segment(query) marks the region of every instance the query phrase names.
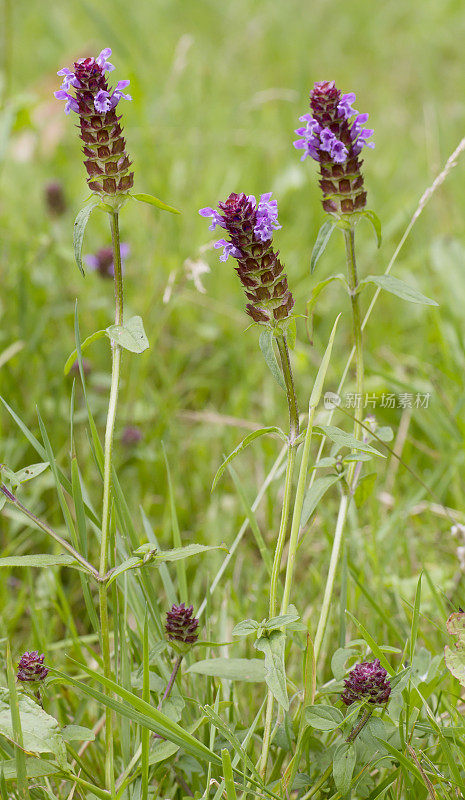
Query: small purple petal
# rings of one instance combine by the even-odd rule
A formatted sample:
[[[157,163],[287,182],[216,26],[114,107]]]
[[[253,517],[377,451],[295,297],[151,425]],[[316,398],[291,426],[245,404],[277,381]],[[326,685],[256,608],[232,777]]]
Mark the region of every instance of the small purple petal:
[[[217,225],[224,228],[225,224],[223,219],[219,212],[214,209],[210,207],[206,207],[199,210],[199,214],[204,217],[212,217],[212,222],[208,229],[214,231]]]
[[[110,109],[111,105],[110,97],[109,92],[102,89],[95,95],[94,102],[94,106],[97,112],[101,113],[105,113]]]

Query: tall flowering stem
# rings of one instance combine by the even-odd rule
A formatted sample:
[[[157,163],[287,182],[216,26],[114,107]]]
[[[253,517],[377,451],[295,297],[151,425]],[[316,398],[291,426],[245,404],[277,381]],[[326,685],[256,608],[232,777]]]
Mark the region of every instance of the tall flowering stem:
[[[111,55],[111,48],[106,48],[96,57],[83,58],[75,62],[73,71],[66,67],[57,73],[63,77],[62,87],[54,94],[57,98],[66,100],[65,113],[75,112],[78,116],[80,136],[84,144],[84,165],[88,174],[87,183],[92,192],[101,198],[109,215],[112,242],[115,303],[115,325],[123,325],[123,283],[118,211],[127,198],[129,190],[133,185],[133,173],[129,171],[131,163],[128,156],[119,117],[115,110],[121,98],[132,99],[123,91],[130,81],[119,81],[114,89],[109,88],[105,73],[113,71],[114,67],[108,60]],[[111,678],[110,625],[108,605],[108,591],[104,577],[107,573],[110,541],[112,451],[117,408],[121,361],[121,346],[111,339],[112,362],[111,381],[104,444],[102,523],[99,566],[99,606],[101,629],[101,644],[105,677]],[[112,798],[116,797],[115,790],[113,723],[112,713],[107,710],[105,723],[106,743],[105,780]]]
[[[361,439],[362,401],[364,390],[364,371],[363,348],[354,230],[356,222],[365,211],[367,194],[365,190],[360,155],[364,147],[373,148],[375,144],[371,140],[374,130],[363,127],[368,119],[368,114],[359,112],[353,107],[356,97],[354,93],[342,94],[333,81],[316,82],[310,94],[310,112],[299,118],[304,125],[295,130],[300,138],[293,143],[297,150],[302,150],[302,161],[309,156],[319,163],[323,208],[333,218],[344,234],[348,280],[348,289],[351,303],[353,336],[355,350],[357,403],[355,416],[354,435],[356,439]],[[350,499],[355,490],[357,481],[356,462],[352,462],[348,476],[349,493],[344,492],[341,498],[325,590],[314,645],[316,660],[320,652],[332,600],[334,586]]]
[[[202,216],[211,218],[210,230],[214,230],[217,226],[225,230],[228,237],[219,239],[214,248],[222,248],[221,261],[226,261],[231,254],[237,261],[236,270],[249,301],[245,310],[253,321],[271,331],[277,345],[285,384],[289,415],[289,436],[285,483],[280,525],[276,543],[270,585],[269,617],[277,614],[280,567],[291,513],[293,481],[297,447],[296,440],[299,434],[299,416],[286,333],[294,303],[279,254],[273,247],[273,231],[280,228],[277,217],[278,212],[276,200],[271,200],[271,193],[262,194],[258,202],[253,195],[237,194],[233,193],[215,209],[207,206],[199,211]],[[268,692],[263,742],[259,765],[260,775],[265,776],[270,745],[274,700],[272,693]]]

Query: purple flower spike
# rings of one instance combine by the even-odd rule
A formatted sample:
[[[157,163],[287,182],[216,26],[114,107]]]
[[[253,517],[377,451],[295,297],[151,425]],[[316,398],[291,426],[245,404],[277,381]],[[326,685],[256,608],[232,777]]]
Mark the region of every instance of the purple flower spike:
[[[84,257],[84,259],[87,265],[92,271],[96,271],[103,278],[114,278],[113,248],[110,245],[99,249],[95,254],[89,254]],[[122,266],[124,269],[124,261],[129,254],[130,248],[127,243],[121,243],[120,248]]]
[[[350,672],[347,679],[344,680],[345,690],[341,697],[344,703],[348,706],[357,701],[366,701],[372,704],[381,705],[387,702],[391,693],[391,686],[387,671],[381,665],[378,658],[371,662],[364,662],[356,665]]]
[[[256,322],[273,326],[288,319],[294,305],[293,297],[288,288],[287,279],[283,272],[284,268],[273,248],[273,231],[282,228],[278,221],[278,210],[276,200],[271,200],[272,192],[262,194],[258,203],[254,195],[231,194],[225,202],[219,204],[219,211],[210,207],[203,208],[198,212],[201,216],[213,219],[209,229],[214,230],[217,225],[227,230],[229,240],[222,238],[213,245],[217,249],[224,248],[219,261],[226,261],[231,254],[238,262],[236,269],[250,302],[246,307],[247,314]]]
[[[167,614],[165,629],[169,640],[178,644],[190,646],[196,642],[198,638],[198,634],[197,630],[199,623],[198,619],[193,615],[193,606],[186,607],[183,602],[179,605],[173,605],[171,609]]]
[[[333,81],[316,82],[310,94],[311,113],[299,118],[306,125],[295,130],[300,138],[294,142],[294,147],[302,152],[301,161],[309,156],[319,162],[321,177],[320,184],[323,194],[323,208],[336,216],[353,213],[366,207],[366,193],[364,189],[361,168],[362,163],[358,157],[364,146],[374,149],[374,143],[369,141],[374,131],[363,127],[368,118],[368,114],[359,114],[353,106],[357,96],[352,92],[342,95]]]
[[[133,173],[129,171],[131,163],[126,152],[126,144],[122,134],[120,119],[116,114],[115,109],[121,99],[131,100],[131,96],[123,91],[129,84],[128,80],[119,81],[113,91],[108,85],[105,73],[113,70],[114,66],[107,60],[111,54],[111,48],[105,48],[96,58],[92,57],[80,59],[74,63],[74,72],[65,66],[57,74],[63,77],[62,87],[54,92],[55,98],[66,100],[65,113],[76,112],[80,119],[80,136],[84,143],[85,166],[88,174],[87,181],[90,189],[95,193],[106,196],[126,193],[133,187]]]
[[[44,664],[45,655],[43,654],[39,655],[39,651],[34,651],[30,652],[25,652],[22,656],[18,664],[17,680],[23,682],[41,682],[47,677],[49,670]]]

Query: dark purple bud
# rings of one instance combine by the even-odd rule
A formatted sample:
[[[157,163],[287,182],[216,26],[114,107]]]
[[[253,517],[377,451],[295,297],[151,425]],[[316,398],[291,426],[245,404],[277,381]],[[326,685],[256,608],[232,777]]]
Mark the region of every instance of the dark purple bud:
[[[246,305],[246,311],[255,322],[262,323],[275,327],[277,323],[288,319],[294,305],[293,297],[288,288],[286,276],[282,274],[284,268],[278,257],[279,253],[274,251],[272,238],[273,230],[279,229],[277,202],[271,199],[271,193],[262,194],[258,203],[253,195],[238,194],[232,193],[225,202],[219,203],[218,210],[208,207],[200,210],[201,217],[212,217],[211,230],[218,226],[226,230],[230,240],[221,239],[216,242],[215,248],[224,248],[219,260],[224,261],[231,255],[237,260],[238,265],[236,269],[250,303]]]
[[[47,677],[49,670],[44,664],[44,654],[39,655],[39,651],[34,651],[30,652],[25,652],[22,656],[18,665],[17,680],[24,682],[38,682],[42,681]]]
[[[53,216],[60,216],[65,213],[67,206],[62,184],[57,181],[50,181],[45,187],[45,199],[48,212]]]
[[[193,616],[193,606],[186,607],[183,602],[180,606],[173,605],[171,609],[167,614],[165,629],[169,640],[175,642],[182,644],[192,645],[197,641],[198,637],[197,629],[200,622]]]
[[[344,682],[345,686],[345,690],[341,696],[344,703],[348,706],[357,701],[366,701],[372,704],[381,705],[388,701],[391,691],[391,686],[387,671],[381,665],[378,658],[371,662],[364,662],[356,665],[350,672]]]
[[[359,114],[352,106],[356,98],[354,93],[341,94],[334,81],[316,82],[310,94],[311,112],[299,118],[304,125],[295,131],[301,138],[293,143],[296,148],[303,151],[302,160],[309,156],[320,163],[320,185],[323,195],[323,208],[329,213],[339,216],[362,210],[366,204],[366,197],[361,170],[362,162],[358,157],[364,146],[374,149],[374,143],[369,141],[374,131],[363,127],[369,114]]]
[[[142,432],[138,427],[134,426],[126,426],[123,431],[121,436],[121,440],[122,444],[126,446],[130,446],[134,445],[138,443],[142,440]]]

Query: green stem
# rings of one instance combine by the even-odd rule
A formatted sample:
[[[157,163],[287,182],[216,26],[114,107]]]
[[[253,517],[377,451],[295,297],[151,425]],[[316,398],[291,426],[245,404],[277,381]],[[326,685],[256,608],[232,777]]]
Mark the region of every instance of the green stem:
[[[360,425],[363,415],[364,368],[363,355],[362,327],[358,291],[358,283],[355,250],[354,228],[344,231],[349,288],[352,310],[353,333],[356,365],[356,389],[357,399],[354,430],[354,435],[358,440],[362,435],[362,429]],[[354,475],[357,464],[352,461],[348,474],[349,492],[342,495],[340,503],[329,568],[321,610],[315,640],[315,660],[317,661],[320,651],[326,627],[341,550],[344,528],[351,497],[355,488],[354,483]]]
[[[287,562],[285,582],[283,597],[280,614],[286,614],[289,603],[295,564],[303,505],[304,501],[307,477],[308,466],[313,427],[313,421],[315,412],[315,408],[310,406],[309,411],[308,423],[305,438],[300,467],[293,512],[289,545],[289,550]]]
[[[295,442],[299,434],[299,417],[291,365],[287,343],[284,334],[277,337],[277,344],[281,359],[283,374],[286,386],[286,390],[289,412],[289,441],[284,494],[280,525],[273,562],[270,586],[269,617],[275,616],[277,612],[277,601],[280,567],[285,543],[289,520],[292,497],[292,488],[297,446]],[[265,777],[271,738],[273,707],[274,703],[273,694],[269,691],[268,693],[262,749],[258,767],[261,778]]]
[[[355,251],[355,246],[354,229],[350,227],[350,230],[343,231],[345,243],[349,290],[352,309],[353,335],[355,351],[356,377],[356,389],[357,399],[355,416],[356,420],[354,431],[354,436],[358,439],[361,435],[361,428],[359,424],[363,417],[364,366],[363,357],[362,325],[359,301],[357,269]],[[352,472],[352,474],[355,468],[355,461]]]
[[[280,355],[283,374],[286,386],[286,390],[290,421],[289,436],[292,445],[299,434],[299,415],[293,377],[289,354],[289,350],[285,336],[282,334],[276,337],[277,344]]]
[[[108,568],[108,560],[111,512],[111,488],[112,454],[113,439],[117,407],[121,358],[121,347],[112,339],[111,343],[112,357],[112,369],[109,401],[104,446],[103,506],[99,572],[102,578],[106,573]],[[114,277],[115,293],[115,324],[120,326],[123,322],[123,288],[118,217],[117,211],[111,211],[110,220],[113,248]],[[105,677],[111,678],[110,629],[108,610],[108,594],[106,584],[102,582],[99,586],[99,601],[103,665]],[[105,780],[113,799],[115,795],[113,724],[113,717],[111,711],[107,711],[105,725],[105,742],[106,746],[105,765]]]

